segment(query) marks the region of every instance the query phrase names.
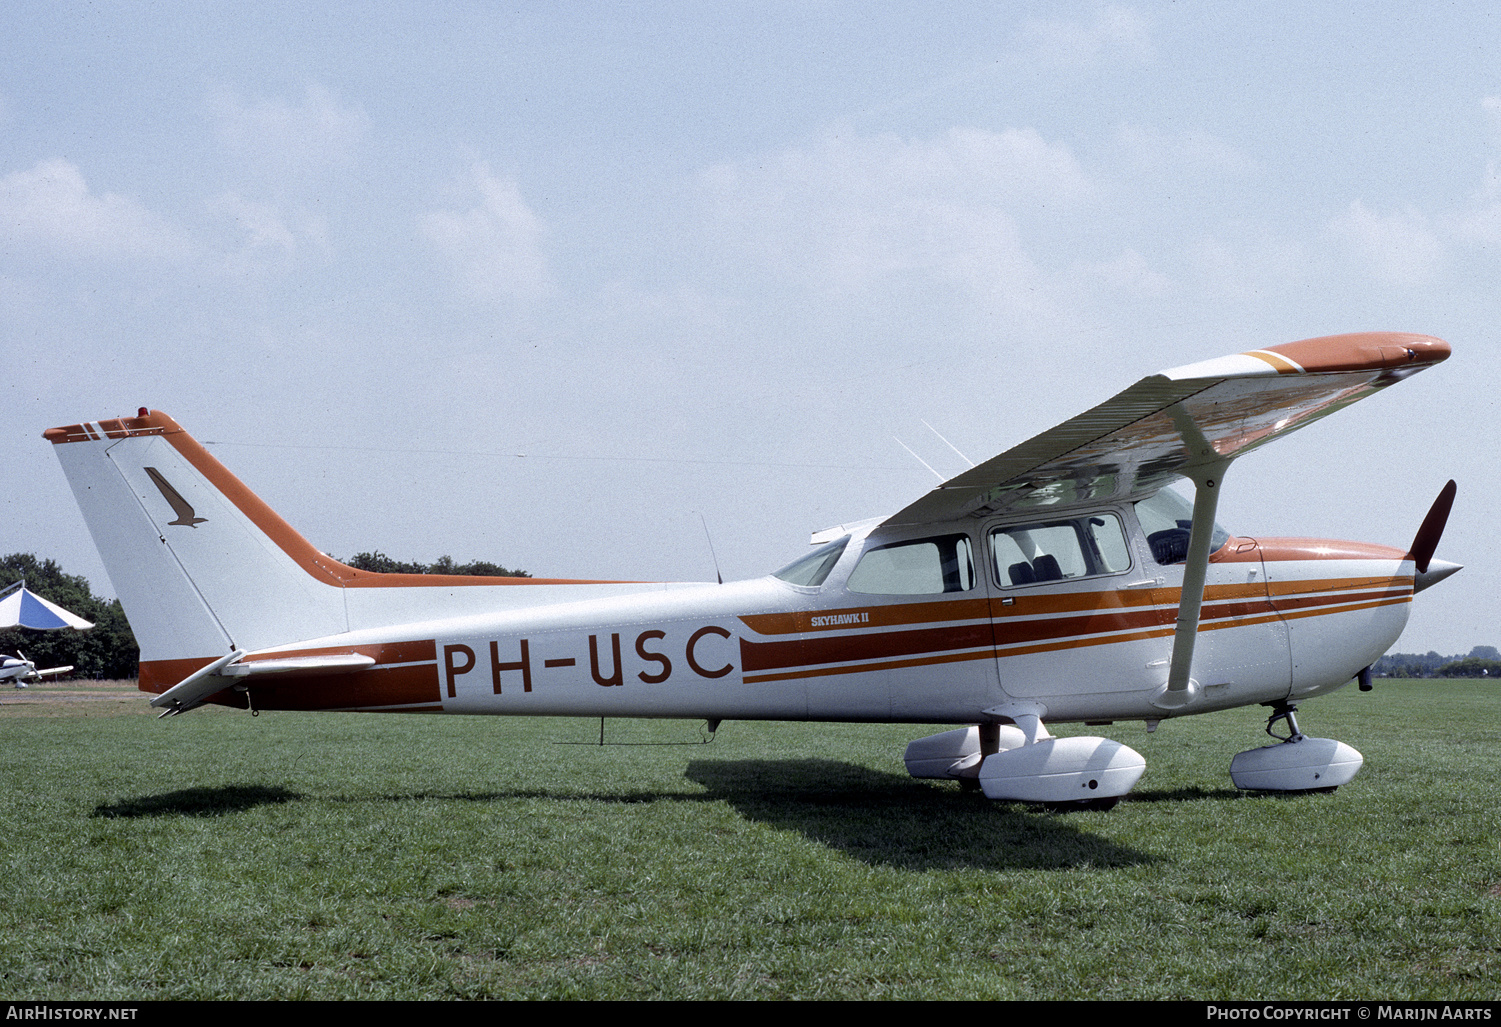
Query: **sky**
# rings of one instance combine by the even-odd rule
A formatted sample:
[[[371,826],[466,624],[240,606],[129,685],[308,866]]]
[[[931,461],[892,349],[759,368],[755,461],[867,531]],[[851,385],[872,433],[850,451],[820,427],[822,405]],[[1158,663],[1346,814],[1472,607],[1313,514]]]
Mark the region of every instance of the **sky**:
[[[1493,4],[965,3],[89,4],[14,0],[0,10],[0,231],[0,552],[32,552],[114,594],[43,430],[152,407],[169,413],[316,546],[341,558],[377,549],[399,560],[485,560],[551,577],[698,580],[760,576],[805,553],[810,531],[896,511],[938,483],[1168,367],[1310,337],[1364,330],[1419,331],[1451,342],[1450,361],[1237,462],[1227,474],[1219,519],[1238,535],[1344,538],[1406,546],[1446,479],[1460,494],[1438,555],[1467,569],[1417,598],[1401,652],[1501,644],[1501,544],[1483,513],[1496,495],[1501,259],[1501,8]]]

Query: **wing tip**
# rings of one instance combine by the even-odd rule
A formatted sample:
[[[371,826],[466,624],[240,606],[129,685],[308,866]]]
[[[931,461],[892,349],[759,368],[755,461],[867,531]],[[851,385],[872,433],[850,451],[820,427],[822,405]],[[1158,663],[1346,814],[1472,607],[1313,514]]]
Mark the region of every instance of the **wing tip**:
[[[1264,360],[1276,367],[1279,373],[1310,373],[1386,369],[1437,364],[1451,356],[1451,346],[1443,340],[1422,334],[1398,332],[1364,332],[1320,337],[1274,346],[1248,354]]]
[[[1418,369],[1441,362],[1451,355],[1451,347],[1443,340],[1421,334],[1397,332],[1364,332],[1318,337],[1215,358],[1159,372],[1161,378],[1176,381],[1192,379],[1255,377],[1279,374],[1305,374],[1356,371]]]

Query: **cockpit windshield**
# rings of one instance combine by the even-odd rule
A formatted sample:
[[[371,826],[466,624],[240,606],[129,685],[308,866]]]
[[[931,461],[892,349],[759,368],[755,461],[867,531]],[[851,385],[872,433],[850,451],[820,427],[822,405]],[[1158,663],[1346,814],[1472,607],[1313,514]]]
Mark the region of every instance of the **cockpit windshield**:
[[[802,557],[774,573],[775,577],[794,585],[809,587],[821,586],[839,559],[850,540],[850,536],[845,536]]]
[[[1193,509],[1193,503],[1171,488],[1163,488],[1154,495],[1135,504],[1137,517],[1151,547],[1154,559],[1162,566],[1183,562],[1187,557]],[[1216,521],[1211,539],[1210,553],[1216,552],[1230,539],[1230,533]]]

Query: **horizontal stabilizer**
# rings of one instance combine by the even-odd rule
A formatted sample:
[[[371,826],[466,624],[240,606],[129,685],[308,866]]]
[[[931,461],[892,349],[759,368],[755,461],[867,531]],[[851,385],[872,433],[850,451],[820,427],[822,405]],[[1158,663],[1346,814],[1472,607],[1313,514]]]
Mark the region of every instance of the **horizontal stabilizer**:
[[[347,673],[366,669],[377,662],[370,656],[352,653],[342,655],[277,658],[229,664],[221,673],[225,676],[234,678],[295,672],[310,675]]]
[[[212,695],[256,676],[296,673],[304,675],[354,673],[373,666],[375,661],[372,657],[355,653],[297,657],[254,659],[244,652],[234,651],[207,665],[151,700],[151,706],[173,713],[185,712],[202,704]]]

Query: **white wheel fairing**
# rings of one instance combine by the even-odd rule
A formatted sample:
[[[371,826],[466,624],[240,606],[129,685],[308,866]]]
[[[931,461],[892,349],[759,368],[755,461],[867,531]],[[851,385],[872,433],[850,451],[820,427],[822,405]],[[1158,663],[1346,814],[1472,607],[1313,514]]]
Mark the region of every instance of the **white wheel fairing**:
[[[1287,742],[1241,752],[1231,762],[1231,777],[1236,787],[1248,790],[1269,791],[1304,791],[1332,789],[1350,781],[1363,766],[1363,756],[1352,747],[1335,739],[1303,737],[1297,741]]]
[[[1091,736],[1050,738],[1023,747],[994,754],[986,758],[980,770],[979,779],[985,795],[990,799],[1046,803],[1080,802],[1122,797],[1137,783],[1145,769],[1145,759],[1133,749],[1113,740]]]
[[[978,727],[971,726],[917,739],[909,744],[904,755],[904,762],[910,775],[915,778],[955,779],[967,775],[962,773],[980,762],[981,744]],[[998,725],[999,745],[1002,751],[1025,745],[1025,737],[1021,730],[1013,725]]]

